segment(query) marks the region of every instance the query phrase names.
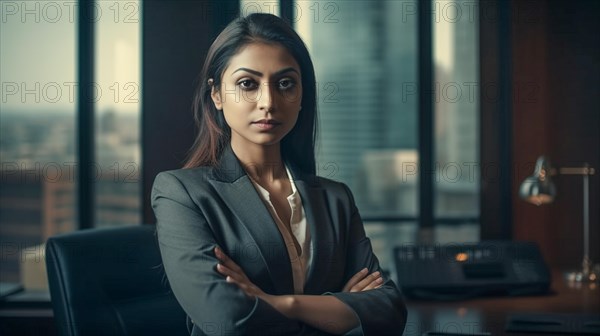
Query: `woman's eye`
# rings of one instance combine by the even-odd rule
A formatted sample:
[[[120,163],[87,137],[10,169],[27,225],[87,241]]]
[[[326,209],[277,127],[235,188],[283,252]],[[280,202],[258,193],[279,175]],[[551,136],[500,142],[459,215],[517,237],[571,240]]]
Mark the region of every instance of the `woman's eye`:
[[[293,80],[289,79],[284,79],[279,81],[279,88],[283,90],[291,89],[295,84],[295,83]]]
[[[254,80],[246,79],[239,82],[238,83],[239,86],[244,90],[250,90],[256,88],[257,86]]]

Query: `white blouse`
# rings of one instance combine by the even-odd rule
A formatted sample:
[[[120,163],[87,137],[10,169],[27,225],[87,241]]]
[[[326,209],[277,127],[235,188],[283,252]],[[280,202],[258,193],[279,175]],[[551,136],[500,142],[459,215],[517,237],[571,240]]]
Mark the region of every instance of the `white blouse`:
[[[293,275],[294,291],[295,294],[303,294],[304,286],[312,258],[310,232],[306,219],[300,195],[297,190],[287,165],[286,170],[292,189],[292,194],[287,197],[291,210],[290,224],[293,238],[283,222],[279,217],[271,201],[269,192],[251,178],[250,178],[270,212],[284,240],[289,256]],[[294,237],[300,246],[300,256],[297,250],[294,241]]]

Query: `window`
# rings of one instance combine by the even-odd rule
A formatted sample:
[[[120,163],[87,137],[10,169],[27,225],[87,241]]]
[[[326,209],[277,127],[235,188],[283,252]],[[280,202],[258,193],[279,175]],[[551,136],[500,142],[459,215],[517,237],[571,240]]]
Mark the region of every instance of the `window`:
[[[391,250],[397,244],[419,241],[419,212],[420,178],[433,178],[434,241],[441,243],[478,240],[478,150],[478,92],[475,84],[478,80],[477,17],[473,15],[476,10],[456,1],[431,1],[432,36],[425,36],[419,29],[419,1],[412,0],[402,1],[295,1],[293,23],[309,48],[316,68],[320,125],[318,156],[318,174],[347,183],[351,187],[377,254],[384,267],[392,267]],[[433,52],[433,87],[429,90],[419,84],[419,61],[419,46],[423,41],[431,41]],[[431,137],[434,145],[434,172],[423,177],[419,176],[420,147],[419,131]],[[419,96],[421,89],[432,96],[434,124],[427,128],[419,127]]]
[[[434,89],[435,151],[436,173],[435,194],[435,217],[475,218],[479,216],[478,198],[479,183],[478,132],[479,90],[477,85],[479,81],[478,42],[478,21],[477,12],[458,1],[433,0],[432,22],[433,27]]]
[[[75,143],[76,89],[76,32],[77,18],[66,4],[37,2],[2,2],[2,20],[0,24],[0,79],[2,87],[0,106],[0,245],[1,255],[0,280],[4,282],[14,282],[31,280],[39,274],[21,276],[30,260],[39,263],[42,244],[48,236],[73,229],[76,206],[75,189],[75,175],[77,171],[77,163]]]
[[[78,4],[74,2],[25,1],[21,2],[1,2],[2,17],[0,24],[0,80],[1,84],[0,121],[0,282],[20,282],[28,289],[45,288],[45,266],[42,258],[45,240],[53,235],[78,229],[77,177],[79,173],[77,114],[78,97],[77,56]],[[93,84],[96,94],[91,98],[96,107],[96,129],[81,130],[93,134],[97,131],[96,150],[97,156],[93,163],[96,173],[90,183],[95,185],[97,210],[96,224],[106,225],[139,224],[140,200],[138,184],[139,136],[138,128],[139,108],[139,24],[140,10],[138,1],[116,2],[99,1],[94,4],[96,15],[91,19],[96,27],[96,79]],[[133,171],[129,163],[136,165]]]
[[[366,227],[382,264],[387,264],[389,253],[384,247],[399,244],[403,238],[412,242],[417,226],[418,197],[417,154],[417,97],[415,88],[417,81],[417,28],[415,15],[401,16],[406,6],[416,6],[415,2],[391,1],[298,1],[296,7],[297,29],[309,47],[317,73],[319,118],[320,124],[317,158],[319,175],[342,181],[349,185],[364,219],[374,218]],[[377,217],[391,218],[391,221],[381,222]],[[404,225],[387,225],[393,223],[404,223]]]
[[[95,186],[95,226],[127,225],[141,224],[140,137],[140,32],[141,10],[139,1],[96,1],[96,6],[101,9],[104,18],[97,21],[95,29],[95,81],[102,90],[95,106],[96,128],[95,133],[96,165],[98,176]]]

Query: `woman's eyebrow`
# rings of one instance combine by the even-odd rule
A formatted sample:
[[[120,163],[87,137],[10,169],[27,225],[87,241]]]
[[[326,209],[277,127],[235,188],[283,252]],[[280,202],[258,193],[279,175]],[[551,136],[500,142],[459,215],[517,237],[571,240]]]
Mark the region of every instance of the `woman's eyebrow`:
[[[245,71],[260,77],[264,74],[258,71],[243,67],[241,67],[233,71],[231,75],[232,75],[239,71]],[[293,67],[290,67],[279,70],[272,75],[275,76],[281,75],[288,72],[294,72],[298,74],[299,74],[297,70]]]

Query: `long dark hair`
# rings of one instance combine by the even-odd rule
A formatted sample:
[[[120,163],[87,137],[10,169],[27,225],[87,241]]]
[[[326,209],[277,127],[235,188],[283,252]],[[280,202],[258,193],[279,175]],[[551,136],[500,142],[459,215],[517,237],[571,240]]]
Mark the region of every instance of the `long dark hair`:
[[[228,65],[230,60],[243,46],[255,42],[262,42],[279,44],[288,50],[300,67],[303,92],[301,104],[302,108],[294,128],[281,140],[281,154],[284,161],[289,162],[307,173],[315,174],[316,170],[315,157],[315,145],[317,132],[316,87],[314,68],[306,46],[298,35],[285,21],[274,15],[262,13],[255,13],[248,16],[235,19],[219,34],[209,49],[200,77],[200,81],[193,100],[193,108],[198,134],[192,147],[189,152],[184,168],[191,168],[201,166],[214,166],[218,161],[224,149],[230,141],[231,131],[221,112],[216,109],[211,98],[211,85],[220,89],[222,75]],[[207,83],[212,77],[213,83]]]

